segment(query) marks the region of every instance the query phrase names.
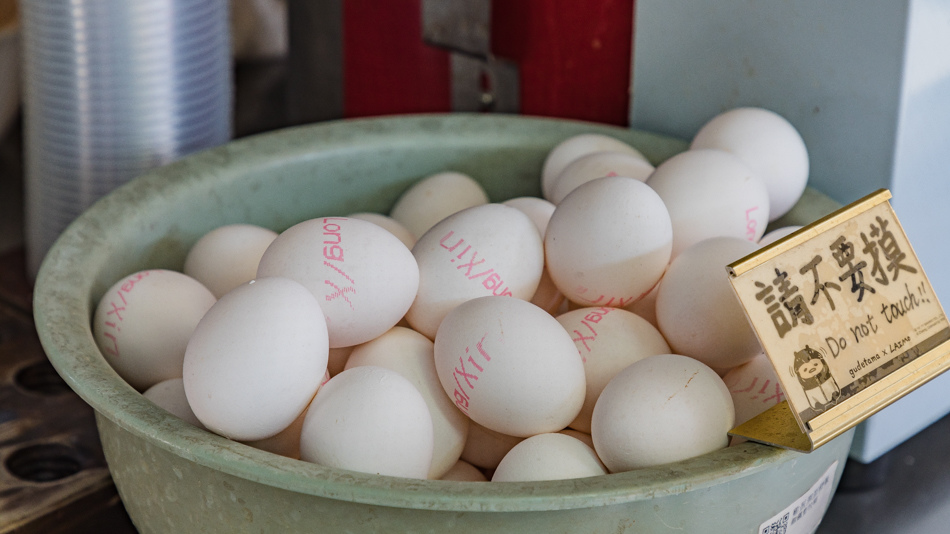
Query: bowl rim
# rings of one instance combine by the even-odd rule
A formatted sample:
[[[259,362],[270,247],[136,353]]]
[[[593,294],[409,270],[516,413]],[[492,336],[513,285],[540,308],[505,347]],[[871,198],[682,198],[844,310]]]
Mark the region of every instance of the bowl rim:
[[[100,354],[91,331],[93,281],[74,275],[78,272],[100,272],[108,242],[105,237],[123,218],[195,182],[208,182],[235,168],[265,168],[289,157],[307,157],[307,151],[343,149],[391,140],[392,133],[437,127],[437,132],[465,131],[483,136],[499,128],[543,128],[569,124],[588,132],[660,142],[671,138],[636,130],[581,121],[532,117],[451,113],[447,114],[424,114],[332,121],[283,129],[240,139],[187,157],[151,171],[114,190],[85,211],[58,238],[43,261],[34,286],[34,319],[41,343],[56,371],[96,412],[128,432],[182,458],[231,475],[295,492],[358,503],[419,509],[458,511],[548,511],[603,506],[694,491],[759,472],[800,457],[804,453],[748,442],[681,462],[589,478],[538,482],[476,483],[396,478],[327,467],[268,453],[194,427],[157,407],[119,377]],[[187,180],[169,179],[213,166],[219,171],[192,176]]]

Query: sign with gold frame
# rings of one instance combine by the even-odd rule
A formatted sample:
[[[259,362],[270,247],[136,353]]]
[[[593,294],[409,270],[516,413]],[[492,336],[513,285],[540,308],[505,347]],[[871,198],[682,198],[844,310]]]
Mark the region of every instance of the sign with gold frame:
[[[844,432],[950,367],[950,324],[888,200],[892,194],[883,188],[726,267],[734,290],[780,380],[786,400],[731,431],[730,435],[801,451],[811,451]]]

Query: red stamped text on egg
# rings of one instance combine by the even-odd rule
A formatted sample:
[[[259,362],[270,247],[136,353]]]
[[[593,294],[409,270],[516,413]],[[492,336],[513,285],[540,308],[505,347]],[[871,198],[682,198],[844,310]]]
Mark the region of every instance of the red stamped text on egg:
[[[112,355],[118,357],[120,354],[119,348],[118,335],[121,331],[121,326],[123,319],[123,315],[128,305],[126,298],[133,290],[137,283],[150,274],[150,271],[143,271],[132,276],[123,283],[116,291],[109,303],[110,308],[106,313],[106,319],[102,322],[105,326],[102,335],[112,341],[112,347],[105,347],[105,350]]]
[[[760,377],[751,377],[751,381],[736,380],[732,384],[728,384],[730,393],[736,394],[741,393],[747,394],[748,400],[757,400],[768,405],[780,403],[785,399],[779,383],[766,378],[762,379],[762,384],[759,383]]]
[[[602,294],[594,299],[590,299],[584,296],[576,297],[577,300],[580,300],[587,304],[618,308],[627,306],[645,296],[650,291],[648,291],[637,297],[625,297],[607,296]],[[585,287],[581,287],[577,288],[577,292],[582,295],[589,290]]]
[[[745,213],[746,223],[746,232],[747,240],[752,241],[756,241],[757,221],[751,216],[752,212],[758,210],[758,206],[754,206],[754,207],[747,209]]]
[[[325,300],[329,302],[340,299],[347,303],[350,308],[354,310],[354,305],[348,296],[356,293],[354,279],[345,272],[345,260],[341,226],[333,221],[342,221],[347,219],[343,218],[328,217],[323,219],[323,245],[324,265],[334,272],[323,282],[332,288],[332,292],[326,295]]]
[[[581,320],[581,326],[572,330],[572,340],[574,341],[583,360],[586,364],[586,355],[592,351],[590,343],[594,342],[597,336],[595,325],[601,321],[603,317],[616,308],[602,307],[591,311]]]
[[[440,239],[440,246],[455,255],[449,261],[453,263],[457,261],[466,262],[460,264],[455,268],[470,280],[480,280],[481,285],[491,292],[495,296],[512,296],[511,292],[499,273],[492,268],[486,268],[484,258],[479,258],[478,252],[462,238],[453,238],[454,231],[450,231]],[[456,249],[461,251],[455,256]]]
[[[481,375],[492,358],[484,348],[486,333],[475,345],[475,351],[471,351],[471,346],[464,348],[464,355],[459,356],[459,363],[453,370],[453,377],[456,383],[456,387],[453,392],[456,405],[467,415],[470,404],[470,396],[468,392],[474,390]]]

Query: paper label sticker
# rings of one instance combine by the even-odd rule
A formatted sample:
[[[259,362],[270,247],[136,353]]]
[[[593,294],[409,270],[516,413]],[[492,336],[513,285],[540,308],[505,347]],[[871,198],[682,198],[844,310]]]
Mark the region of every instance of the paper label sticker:
[[[798,419],[804,424],[837,405],[950,338],[950,324],[889,203],[883,202],[804,241],[793,249],[778,255],[733,278],[733,285],[759,338],[778,372],[786,396]]]
[[[783,510],[765,522],[761,524],[758,530],[758,534],[809,534],[815,530],[821,521],[830,503],[832,495],[833,484],[838,462],[834,461],[824,473],[807,492]]]

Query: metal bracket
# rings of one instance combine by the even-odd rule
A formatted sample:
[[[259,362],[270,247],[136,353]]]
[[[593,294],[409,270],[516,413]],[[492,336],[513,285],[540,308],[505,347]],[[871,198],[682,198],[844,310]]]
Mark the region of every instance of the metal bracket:
[[[448,50],[451,54],[452,111],[461,112],[485,112],[518,113],[520,109],[520,87],[518,66],[513,62],[495,57],[490,50],[491,34],[490,28],[491,0],[422,0],[422,11],[423,41],[429,45]]]
[[[491,57],[484,59],[457,53],[451,54],[452,100],[452,110],[462,112],[484,112],[517,113],[519,109],[519,74],[517,65],[512,62]]]

